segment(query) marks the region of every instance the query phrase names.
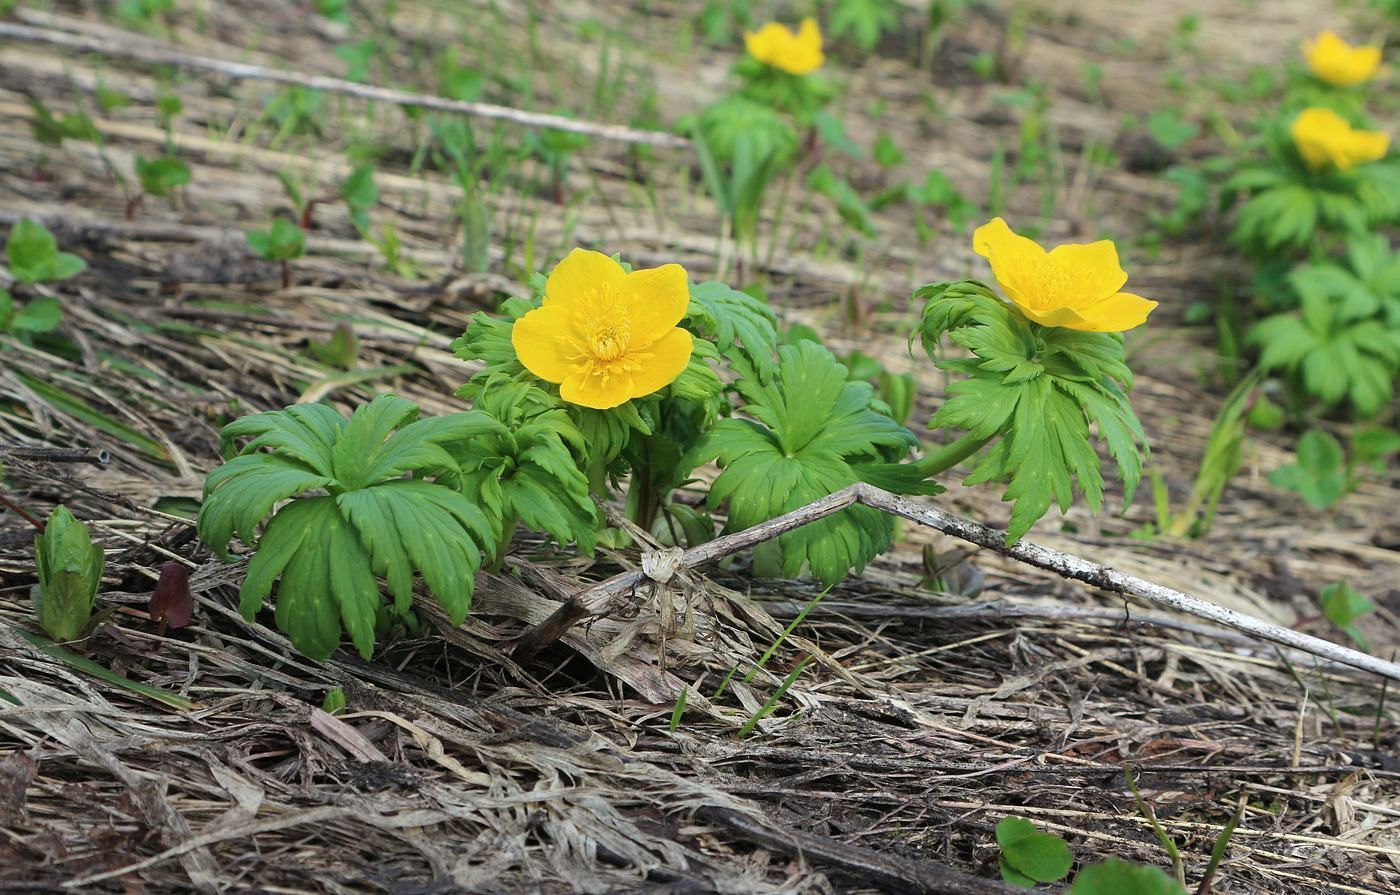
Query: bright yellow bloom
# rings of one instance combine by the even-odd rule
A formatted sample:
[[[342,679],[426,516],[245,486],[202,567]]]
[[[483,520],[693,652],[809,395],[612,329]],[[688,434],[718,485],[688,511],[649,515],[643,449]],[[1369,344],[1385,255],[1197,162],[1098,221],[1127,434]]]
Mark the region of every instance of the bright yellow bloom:
[[[1385,156],[1388,148],[1388,134],[1354,129],[1347,120],[1329,108],[1311,107],[1300,113],[1291,126],[1290,133],[1300,154],[1311,169],[1320,170],[1331,164],[1341,170],[1347,170],[1359,164],[1377,160]]]
[[[761,62],[796,75],[804,75],[816,70],[823,64],[822,37],[816,20],[810,17],[804,18],[796,33],[776,21],[766,24],[756,32],[746,33],[745,40],[748,53]]]
[[[1357,85],[1370,79],[1376,74],[1381,62],[1381,47],[1372,45],[1352,46],[1332,31],[1325,31],[1312,41],[1304,41],[1303,52],[1311,72],[1320,79],[1335,86],[1346,87]]]
[[[1000,216],[976,230],[973,237],[974,251],[988,259],[994,276],[1002,289],[1026,317],[1042,325],[1092,332],[1122,332],[1141,325],[1158,303],[1121,290],[1128,275],[1122,270],[1113,241],[1103,240],[1089,244],[1064,244],[1048,252],[1032,240],[1014,233]]]
[[[563,401],[595,409],[608,409],[659,390],[675,380],[687,366],[694,346],[691,334],[677,326],[690,304],[687,272],[676,263],[628,272],[604,253],[575,249],[553,269],[547,281],[542,306],[523,315],[514,325],[511,339],[520,362],[537,377],[559,385]]]

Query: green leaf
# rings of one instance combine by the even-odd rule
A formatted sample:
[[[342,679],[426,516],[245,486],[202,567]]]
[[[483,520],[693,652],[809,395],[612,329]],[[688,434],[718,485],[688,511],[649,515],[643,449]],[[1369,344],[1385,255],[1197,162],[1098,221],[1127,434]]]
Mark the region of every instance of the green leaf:
[[[12,314],[8,328],[14,331],[24,333],[40,334],[52,331],[58,326],[62,318],[61,306],[55,298],[41,297],[32,300]]]
[[[1159,868],[1136,865],[1111,857],[1104,863],[1084,868],[1078,875],[1066,895],[1186,895],[1186,890]]]
[[[1348,582],[1340,581],[1324,587],[1319,596],[1319,603],[1326,618],[1345,632],[1365,650],[1369,650],[1369,645],[1354,624],[1358,618],[1375,610],[1376,606],[1371,600],[1353,589]]]
[[[225,441],[249,437],[234,457],[210,474],[196,525],[202,540],[223,557],[233,534],[256,549],[240,592],[240,610],[250,620],[277,583],[276,622],[300,651],[323,660],[339,645],[343,626],[363,657],[372,656],[376,618],[382,603],[376,576],[384,576],[399,613],[407,611],[412,599],[416,571],[451,616],[459,622],[469,608],[475,573],[482,561],[481,547],[493,545],[494,530],[486,515],[453,487],[461,470],[446,447],[503,431],[501,424],[477,411],[417,420],[418,406],[392,395],[383,395],[356,410],[349,420],[324,405],[302,405],[246,417],[224,427]],[[273,514],[259,539],[255,528],[269,513]]]
[[[379,199],[379,192],[374,180],[374,167],[371,163],[357,166],[341,185],[340,193],[349,208],[354,211],[367,212],[376,205]]]
[[[150,160],[138,156],[135,160],[135,169],[145,192],[157,196],[167,196],[177,188],[190,183],[191,175],[189,166],[182,161],[171,157],[160,157]]]
[[[1277,487],[1297,493],[1308,503],[1319,509],[1329,509],[1350,491],[1352,484],[1349,480],[1340,443],[1329,433],[1314,429],[1307,432],[1299,439],[1295,463],[1280,467],[1270,474],[1269,481]]]
[[[723,470],[710,490],[709,505],[729,504],[728,530],[737,530],[762,522],[854,483],[874,479],[883,484],[898,484],[905,493],[935,493],[939,488],[914,470],[901,477],[890,468],[916,444],[912,433],[889,418],[872,410],[873,391],[868,383],[847,381],[847,371],[823,346],[806,341],[778,348],[780,362],[769,379],[742,365],[737,387],[747,403],[742,410],[750,417],[720,420],[679,464],[685,470],[714,459]],[[864,507],[855,507],[783,535],[778,541],[783,554],[783,574],[796,577],[806,565],[814,576],[829,584],[862,567],[888,546],[894,526],[888,517]]]
[[[485,511],[501,550],[506,546],[517,521],[548,534],[562,546],[576,541],[584,552],[592,553],[598,519],[584,467],[591,446],[558,398],[528,383],[516,382],[500,375],[487,383],[476,399],[475,412],[494,423],[495,428],[470,439],[456,439],[452,451],[461,471],[456,478],[459,489]]]
[[[720,351],[728,356],[748,361],[761,376],[771,375],[777,340],[776,316],[766,302],[748,293],[733,289],[724,283],[713,281],[691,285],[688,315],[691,322],[701,335],[712,338]]]
[[[104,566],[104,555],[101,547],[93,543],[86,526],[76,520],[65,507],[59,506],[51,514],[42,533],[35,537],[35,557],[39,582],[33,591],[36,614],[43,629],[57,641],[69,641],[77,639],[87,627]]]
[[[24,629],[16,629],[16,633],[44,653],[82,672],[175,709],[186,710],[194,707],[196,703],[183,696],[138,682],[116,673],[86,657],[76,654]],[[11,701],[18,706],[19,702],[11,697]]]
[[[1000,821],[996,828],[996,837],[1002,853],[1002,858],[1017,874],[1037,882],[1055,882],[1064,878],[1072,865],[1073,857],[1066,842],[1058,836],[1038,831],[1031,822],[1022,818],[1011,816]]]
[[[246,232],[246,238],[249,245],[255,252],[267,260],[276,262],[293,260],[302,256],[305,251],[305,236],[301,229],[295,224],[283,218],[277,218],[267,230],[254,230]]]
[[[58,251],[55,238],[43,224],[28,218],[22,218],[12,226],[5,248],[6,257],[11,274],[19,281],[28,284],[47,281],[57,281],[70,278],[85,269],[86,263],[74,255]]]

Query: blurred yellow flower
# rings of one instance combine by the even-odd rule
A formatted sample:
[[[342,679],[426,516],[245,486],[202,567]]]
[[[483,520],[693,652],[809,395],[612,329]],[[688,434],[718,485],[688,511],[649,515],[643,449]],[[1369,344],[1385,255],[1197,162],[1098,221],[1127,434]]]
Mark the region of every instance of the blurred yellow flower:
[[[554,268],[547,280],[542,306],[523,315],[514,325],[511,339],[520,362],[537,377],[559,385],[562,400],[592,409],[608,409],[657,391],[674,381],[687,366],[693,349],[692,334],[677,326],[689,306],[688,275],[677,263],[628,272],[605,254],[576,248]]]
[[[1026,317],[1042,325],[1091,332],[1121,332],[1141,325],[1158,303],[1120,290],[1128,278],[1121,267],[1113,241],[1103,240],[1089,244],[1066,244],[1048,252],[1035,242],[1012,231],[1003,219],[998,217],[974,231],[973,249],[989,261],[994,276],[1004,292]]]
[[[1341,170],[1347,170],[1359,164],[1377,160],[1384,157],[1388,148],[1388,135],[1384,133],[1353,129],[1347,120],[1329,108],[1313,107],[1304,110],[1294,121],[1290,129],[1291,136],[1300,154],[1309,167],[1316,171],[1332,165]]]
[[[1311,72],[1320,79],[1335,86],[1346,87],[1357,85],[1370,79],[1376,74],[1381,62],[1381,47],[1372,45],[1352,46],[1332,31],[1325,31],[1312,41],[1304,41],[1303,52]]]
[[[822,36],[815,18],[803,18],[799,29],[795,32],[776,22],[765,24],[757,32],[745,33],[747,52],[759,61],[795,75],[804,75],[816,70],[823,64]]]

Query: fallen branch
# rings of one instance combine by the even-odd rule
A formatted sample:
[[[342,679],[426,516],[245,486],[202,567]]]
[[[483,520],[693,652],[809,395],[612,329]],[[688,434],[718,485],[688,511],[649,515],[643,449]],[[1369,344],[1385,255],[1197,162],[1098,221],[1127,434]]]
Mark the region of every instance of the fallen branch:
[[[1027,564],[1116,593],[1130,596],[1215,622],[1258,639],[1281,645],[1395,680],[1400,680],[1400,665],[1250,616],[1066,553],[1023,541],[1007,547],[1003,532],[896,495],[865,483],[858,483],[771,520],[685,551],[679,560],[680,568],[692,568],[715,561],[855,505],[868,506],[912,521]],[[516,642],[512,655],[520,662],[555,641],[574,624],[585,619],[605,615],[626,605],[633,590],[648,580],[643,571],[629,571],[585,589],[560,606],[549,618],[526,631]]]
[[[527,111],[489,103],[456,100],[434,95],[369,85],[332,77],[282,70],[260,65],[193,55],[157,46],[134,43],[119,43],[109,39],[0,21],[0,38],[7,38],[130,59],[146,63],[214,73],[236,79],[270,81],[405,106],[412,106],[482,118],[508,121],[526,126],[566,131],[620,142],[682,148],[690,146],[690,140],[669,133],[643,130],[625,126],[577,120],[557,115]]]

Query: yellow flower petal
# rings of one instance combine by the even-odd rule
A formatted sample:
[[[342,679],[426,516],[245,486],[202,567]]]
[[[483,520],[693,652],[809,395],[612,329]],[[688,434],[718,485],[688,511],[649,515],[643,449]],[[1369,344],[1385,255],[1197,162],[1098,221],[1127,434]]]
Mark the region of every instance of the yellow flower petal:
[[[1127,281],[1127,274],[1121,267],[1114,243],[1107,239],[1088,244],[1064,244],[1053,249],[1047,254],[1052,267],[1065,281],[1073,283],[1076,292],[1091,296],[1106,297],[1118,292]]]
[[[635,353],[636,367],[632,372],[631,393],[635,398],[654,393],[674,381],[684,370],[688,364],[693,350],[693,338],[690,332],[675,327],[646,350]]]
[[[997,283],[1028,320],[1047,327],[1060,327],[1089,332],[1120,332],[1141,325],[1157,303],[1120,290],[1127,280],[1113,242],[1104,240],[1088,244],[1064,244],[1047,253],[1039,244],[1012,231],[1000,216],[975,231],[973,238],[974,251],[988,259]]]
[[[575,248],[562,260],[558,263],[547,279],[544,304],[570,306],[579,298],[596,295],[607,288],[615,292],[621,290],[626,274],[622,267],[610,257],[599,252]]]
[[[1064,325],[1072,329],[1091,332],[1121,332],[1132,329],[1145,323],[1150,313],[1159,303],[1131,293],[1119,292],[1098,304],[1078,312],[1082,319],[1078,324],[1070,323]]]
[[[1032,240],[1014,233],[1000,216],[974,231],[973,240],[974,251],[989,261],[995,279],[1013,302],[1023,307],[1039,307],[1034,300],[1037,284],[1042,281],[1048,253]]]
[[[1376,73],[1381,63],[1381,47],[1372,45],[1352,46],[1332,31],[1325,31],[1314,40],[1304,43],[1303,52],[1311,72],[1320,79],[1335,86],[1346,87],[1354,86],[1371,79]]]
[[[511,340],[522,365],[540,379],[559,384],[561,399],[595,409],[606,409],[657,391],[675,379],[687,366],[694,346],[690,333],[678,327],[689,306],[688,274],[676,263],[627,273],[607,255],[576,249],[555,267],[547,279],[545,303],[516,320]]]
[[[533,374],[546,382],[561,383],[571,374],[572,367],[567,359],[573,352],[572,346],[575,340],[568,307],[555,303],[530,311],[517,320],[512,330],[512,342],[519,360]]]
[[[594,409],[604,410],[619,406],[634,397],[630,391],[630,380],[616,377],[606,380],[597,376],[592,376],[581,373],[572,373],[560,386],[560,398],[569,403]]]
[[[756,32],[745,33],[745,43],[749,54],[759,61],[796,75],[805,75],[819,68],[824,62],[820,29],[815,19],[809,17],[803,20],[796,33],[777,22],[767,23]]]
[[[1331,164],[1342,171],[1384,157],[1388,148],[1388,136],[1384,133],[1353,129],[1348,121],[1331,109],[1313,106],[1300,113],[1290,127],[1290,134],[1300,155],[1311,169],[1320,170]]]
[[[635,270],[626,277],[621,299],[626,307],[630,322],[630,344],[637,348],[645,348],[672,331],[686,314],[690,300],[688,274],[680,265],[672,263],[655,268]]]

